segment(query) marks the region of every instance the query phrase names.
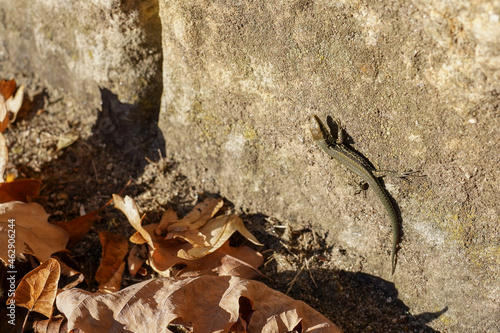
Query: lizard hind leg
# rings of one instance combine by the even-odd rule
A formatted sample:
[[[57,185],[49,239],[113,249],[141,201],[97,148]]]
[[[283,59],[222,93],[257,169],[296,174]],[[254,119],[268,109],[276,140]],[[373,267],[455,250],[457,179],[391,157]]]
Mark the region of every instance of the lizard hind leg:
[[[366,198],[366,193],[368,189],[368,184],[366,181],[362,180],[358,182],[352,181],[351,180],[348,184],[353,187],[354,191],[353,192],[354,195],[358,195],[362,193],[364,198]]]

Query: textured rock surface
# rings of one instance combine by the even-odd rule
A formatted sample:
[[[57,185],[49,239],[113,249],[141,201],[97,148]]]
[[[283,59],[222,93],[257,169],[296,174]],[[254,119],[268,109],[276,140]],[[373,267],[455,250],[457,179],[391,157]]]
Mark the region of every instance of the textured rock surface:
[[[56,103],[59,95],[78,104],[64,104],[61,121],[83,108],[104,110],[118,140],[133,139],[158,118],[159,96],[163,88],[160,121],[168,154],[192,183],[209,192],[219,193],[247,212],[266,214],[297,227],[308,224],[327,233],[337,268],[394,281],[398,296],[414,315],[425,321],[437,318],[429,325],[440,331],[467,332],[498,332],[500,285],[499,167],[500,89],[500,3],[489,1],[425,1],[401,2],[395,1],[337,2],[304,0],[275,2],[257,1],[200,0],[140,1],[97,0],[84,2],[58,1],[0,0],[0,71],[4,78],[35,77],[51,92],[50,102]],[[403,234],[395,277],[389,276],[391,231],[387,215],[370,189],[366,197],[353,195],[348,182],[358,179],[329,158],[312,143],[306,121],[311,114],[336,117],[344,123],[354,147],[381,169],[399,170],[408,168],[421,170],[427,177],[384,181],[401,210]],[[109,124],[96,124],[101,133]]]
[[[340,268],[364,271],[390,279],[389,251],[391,239],[388,219],[376,197],[369,190],[367,198],[353,196],[347,183],[354,178],[347,170],[327,158],[312,142],[306,124],[309,115],[331,116],[342,121],[359,151],[380,168],[396,170],[407,168],[422,170],[426,177],[405,181],[387,179],[386,186],[401,210],[404,234],[394,281],[402,299],[411,306],[412,313],[433,312],[449,307],[432,325],[462,333],[479,328],[483,331],[499,329],[493,318],[499,315],[499,243],[498,162],[500,43],[500,4],[484,1],[458,1],[451,8],[447,2],[416,1],[402,4],[398,2],[260,1],[195,1],[160,1],[160,14],[163,26],[164,86],[161,121],[169,154],[176,156],[186,174],[204,183],[207,190],[219,193],[244,209],[274,216],[292,224],[321,224],[336,244],[348,249],[350,260],[339,264]]]
[[[157,1],[127,1],[101,0],[78,2],[54,0],[44,1],[0,0],[1,19],[0,24],[0,68],[7,77],[17,77],[20,82],[18,72],[28,76],[36,75],[41,81],[41,85],[55,89],[72,98],[76,104],[72,108],[101,108],[103,97],[99,91],[100,87],[108,90],[116,95],[115,108],[122,112],[121,118],[133,118],[132,122],[143,130],[157,120],[161,89],[161,40]],[[57,100],[60,96],[48,96],[52,101]]]

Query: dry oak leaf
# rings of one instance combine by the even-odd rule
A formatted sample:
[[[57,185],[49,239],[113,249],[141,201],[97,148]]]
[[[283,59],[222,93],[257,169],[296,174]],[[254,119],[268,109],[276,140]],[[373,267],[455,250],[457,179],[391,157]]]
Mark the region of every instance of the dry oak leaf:
[[[266,286],[260,282],[233,277],[209,276],[200,277],[180,279],[172,278],[158,278],[139,283],[112,294],[94,294],[78,289],[72,289],[58,294],[56,303],[58,308],[68,319],[68,329],[79,329],[85,332],[105,333],[114,331],[141,332],[172,332],[166,327],[170,324],[182,325],[198,333],[227,332],[262,332],[266,333],[287,332],[295,330],[310,333],[341,333],[341,329],[303,302],[295,300]]]
[[[192,247],[187,243],[182,243],[174,241],[166,241],[155,250],[149,263],[152,268],[163,277],[170,277],[174,273],[176,277],[191,277],[203,275],[215,275],[236,276],[249,279],[259,277],[264,277],[257,268],[263,264],[263,256],[258,252],[253,249],[246,246],[231,247],[228,241],[216,251],[196,260],[187,260],[179,257],[175,254],[180,250]],[[171,272],[171,269],[178,265],[185,266],[176,272]]]
[[[148,257],[147,252],[147,245],[143,244],[134,244],[131,249],[128,255],[127,262],[129,272],[132,277],[137,274]]]
[[[8,112],[12,112],[13,115],[11,120],[9,120],[9,123],[13,123],[15,120],[23,104],[25,86],[21,85],[17,90],[15,94],[16,95],[13,95],[5,101],[6,107]]]
[[[193,248],[187,250],[181,249],[177,255],[181,258],[192,260],[203,257],[208,254],[213,252],[223,245],[232,235],[233,233],[237,231],[243,236],[256,245],[263,246],[246,228],[241,218],[234,214],[221,216],[210,220],[202,227],[198,230],[192,230],[184,232],[172,233],[167,235],[167,238],[180,238],[192,244]]]
[[[99,235],[102,247],[102,258],[98,269],[95,278],[99,284],[99,291],[108,293],[117,291],[120,289],[122,276],[125,266],[125,262],[123,261],[128,251],[128,242],[126,238],[120,235],[105,231],[101,231]]]
[[[177,215],[172,214],[172,210],[167,210],[164,214],[158,228],[157,233],[159,235],[166,232],[193,230],[200,228],[212,218],[219,210],[223,205],[223,200],[210,197],[206,197],[203,201],[198,203],[185,217],[177,221],[173,220]]]
[[[8,125],[9,124],[8,109],[6,101],[13,95],[16,89],[16,83],[14,79],[10,80],[11,81],[0,80],[0,132],[4,132]]]
[[[13,300],[16,305],[24,307],[30,311],[34,311],[42,314],[49,318],[52,316],[54,303],[57,293],[58,283],[60,276],[60,266],[57,260],[52,258],[49,258],[32,271],[26,274],[19,283],[14,296],[7,301],[7,305]]]
[[[247,247],[235,248],[227,247],[232,249],[229,254],[222,251],[215,253],[220,247],[224,245],[232,234],[237,231],[255,244],[261,245],[257,240],[245,227],[242,220],[236,215],[221,216],[204,223],[200,230],[189,230],[168,234],[165,239],[158,231],[159,224],[151,224],[142,226],[138,209],[133,200],[128,197],[122,198],[114,194],[115,206],[123,212],[137,231],[130,239],[134,244],[141,244],[148,243],[149,260],[148,264],[157,272],[163,276],[171,276],[171,267],[178,265],[187,266],[178,272],[176,276],[185,275],[190,276],[204,274],[233,274],[241,277],[252,278],[263,275],[257,270],[263,261],[262,256],[256,251]],[[212,199],[204,202],[197,210],[200,216],[213,216],[220,207],[221,200]],[[171,210],[167,210],[163,217],[169,216],[170,221],[177,215]],[[189,221],[198,220],[191,217]],[[171,239],[170,235],[176,238]]]
[[[10,202],[0,204],[0,244],[10,244],[9,239],[14,239],[16,257],[19,253],[28,253],[33,255],[41,262],[49,258],[51,254],[65,249],[68,239],[68,235],[66,231],[59,227],[47,221],[48,215],[45,211],[42,206],[36,203]],[[0,250],[0,258],[7,263],[7,259],[12,259],[12,252],[9,252],[8,246],[2,246]]]
[[[125,198],[120,197],[119,195],[113,194],[113,198],[115,207],[124,213],[127,218],[129,222],[139,233],[142,237],[148,244],[151,248],[154,248],[153,242],[149,233],[149,232],[144,229],[141,224],[141,220],[138,208],[132,198],[125,196]]]
[[[14,79],[9,81],[1,80],[0,83],[0,132],[3,132],[7,127],[10,122],[14,122],[17,115],[23,104],[25,86],[21,85],[18,89],[16,83]],[[7,115],[10,111],[13,116],[11,121]]]
[[[84,215],[76,217],[72,220],[64,222],[51,222],[54,224],[59,226],[68,232],[69,236],[69,240],[67,246],[68,249],[72,249],[78,243],[83,240],[92,227],[94,223],[100,219],[99,213],[113,200],[110,200],[103,206]]]

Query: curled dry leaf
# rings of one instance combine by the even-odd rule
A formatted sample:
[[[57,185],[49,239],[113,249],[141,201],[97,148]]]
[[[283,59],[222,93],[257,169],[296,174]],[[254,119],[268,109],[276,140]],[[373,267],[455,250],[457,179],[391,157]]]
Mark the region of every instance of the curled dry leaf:
[[[32,271],[25,275],[19,283],[14,296],[7,301],[7,305],[13,300],[16,305],[24,307],[30,311],[34,311],[42,314],[49,318],[52,316],[53,311],[53,307],[57,292],[58,283],[60,276],[60,266],[57,260],[52,258],[49,258]]]
[[[65,249],[68,239],[68,235],[66,231],[59,227],[47,221],[48,215],[45,211],[42,206],[36,203],[9,202],[0,204],[0,244],[8,244],[8,239],[15,239],[15,247],[16,255],[23,253],[31,253],[40,261],[44,261],[49,258],[51,254]],[[6,262],[10,258],[7,246],[2,246],[0,250],[0,258]]]
[[[258,282],[234,277],[202,276],[195,278],[176,279],[172,278],[154,279],[139,283],[112,294],[94,294],[78,289],[64,291],[57,296],[57,308],[68,318],[68,329],[80,329],[86,332],[108,332],[117,331],[144,332],[172,332],[166,327],[172,323],[180,324],[197,333],[214,332],[235,332],[235,327],[245,328],[244,332],[288,332],[301,328],[301,332],[341,333],[341,329],[303,302],[295,300]]]
[[[246,228],[241,218],[234,214],[230,215],[220,216],[214,219],[212,219],[196,232],[191,231],[169,234],[168,237],[181,238],[192,244],[193,248],[186,250],[183,249],[179,251],[178,256],[190,260],[198,259],[208,254],[213,252],[223,245],[232,235],[233,233],[237,231],[254,244],[262,246],[258,241]]]
[[[175,254],[180,250],[190,247],[188,243],[183,243],[173,240],[163,243],[155,250],[150,261],[151,267],[161,275],[167,277],[171,276],[171,268],[178,265],[185,266],[181,269],[173,274],[177,277],[191,277],[203,275],[207,275],[236,276],[249,279],[263,276],[257,268],[263,264],[263,256],[256,251],[246,246],[234,247],[229,246],[228,242],[218,250],[203,257],[195,260],[187,260],[179,257]]]
[[[222,216],[206,221],[200,230],[188,230],[168,233],[164,238],[158,224],[141,225],[140,222],[138,209],[132,199],[126,197],[124,201],[118,196],[114,195],[116,206],[125,213],[132,225],[136,228],[137,232],[131,237],[131,241],[136,244],[144,244],[148,238],[149,265],[157,272],[163,276],[172,276],[170,269],[174,266],[181,265],[185,266],[175,276],[193,276],[197,274],[232,275],[248,278],[253,278],[261,275],[257,268],[263,263],[262,256],[256,251],[247,247],[233,248],[228,246],[224,249],[234,249],[229,252],[218,251],[236,230],[256,245],[261,245],[253,235],[248,231],[239,217],[235,215]],[[190,223],[183,226],[192,226],[191,222],[205,219],[209,216],[213,216],[220,208],[222,200],[217,199],[203,201],[203,205],[197,205],[196,214],[188,214]],[[170,226],[170,222],[177,218],[174,211],[170,209],[163,216],[164,227]],[[131,258],[129,255],[129,268]]]
[[[14,93],[16,89],[16,83],[14,79],[10,80],[11,81],[0,80],[0,132],[4,132],[7,127],[9,123],[9,119],[7,115],[8,114],[8,110],[6,102]]]
[[[177,221],[172,219],[178,215],[172,214],[173,210],[167,210],[162,218],[158,230],[157,234],[164,234],[166,230],[169,232],[191,230],[197,229],[201,227],[218,212],[223,205],[223,200],[210,197],[207,197],[201,202],[195,205],[192,211],[188,213],[185,217]]]
[[[10,80],[11,81],[0,80],[0,132],[3,132],[9,123],[10,122],[14,122],[17,115],[23,103],[25,85],[21,85],[18,89],[16,83],[14,79]],[[9,117],[7,117],[7,112],[11,112],[13,116],[11,121],[9,121]]]
[[[12,112],[13,115],[12,120],[8,121],[10,122],[14,122],[20,109],[21,109],[23,103],[25,86],[21,85],[17,90],[15,94],[6,100],[5,104],[6,104],[7,111]]]
[[[107,231],[99,232],[99,236],[102,246],[102,257],[100,265],[96,273],[95,279],[99,284],[99,291],[104,292],[115,292],[120,289],[122,276],[125,267],[125,263],[123,260],[128,251],[128,243],[126,238],[120,235],[111,233]]]
[[[134,244],[129,253],[127,261],[128,267],[129,272],[132,277],[135,276],[142,266],[143,264],[147,259],[148,258],[147,245],[143,244]]]
[[[0,94],[5,100],[9,99],[13,95],[16,90],[17,85],[15,79],[12,79],[8,81],[2,79],[1,81],[0,79]]]
[[[126,196],[125,198],[121,198],[119,195],[113,194],[113,198],[115,207],[124,213],[131,224],[139,233],[146,242],[154,249],[153,242],[149,233],[143,228],[141,224],[141,220],[138,209],[135,203],[130,197]]]

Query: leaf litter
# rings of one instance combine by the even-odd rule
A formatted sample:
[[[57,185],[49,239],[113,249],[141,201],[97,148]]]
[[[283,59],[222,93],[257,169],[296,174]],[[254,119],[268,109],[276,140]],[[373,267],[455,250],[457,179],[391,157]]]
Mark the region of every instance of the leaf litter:
[[[99,232],[102,249],[100,265],[95,273],[85,278],[72,257],[72,249],[83,241],[98,220],[105,206],[65,222],[56,221],[48,222],[49,215],[40,204],[32,202],[38,195],[43,182],[33,179],[14,179],[13,173],[8,175],[9,182],[4,182],[8,161],[8,148],[2,133],[16,118],[17,113],[24,107],[24,86],[17,87],[15,81],[0,81],[0,215],[1,243],[8,244],[9,220],[16,220],[15,258],[0,250],[4,270],[9,264],[27,261],[32,268],[17,285],[15,297],[6,300],[29,310],[20,329],[24,331],[29,314],[33,312],[31,329],[37,332],[66,332],[71,329],[87,332],[107,332],[113,329],[121,330],[168,332],[173,325],[197,332],[276,332],[287,331],[310,332],[341,332],[339,328],[303,302],[295,300],[252,279],[265,276],[258,270],[264,260],[262,254],[247,245],[232,246],[229,241],[236,232],[254,246],[263,246],[247,228],[239,216],[221,212],[224,200],[207,196],[182,218],[169,206],[158,223],[143,224],[143,219],[135,202],[128,196],[113,195],[116,208],[123,212],[136,232],[129,237],[132,246],[123,235],[108,231]],[[145,277],[149,267],[164,278],[150,279],[121,289],[126,265],[130,276],[140,275]],[[76,144],[78,139],[77,135],[59,141],[55,148],[55,153]],[[89,287],[93,279],[99,283],[97,292],[90,292],[75,287]]]

